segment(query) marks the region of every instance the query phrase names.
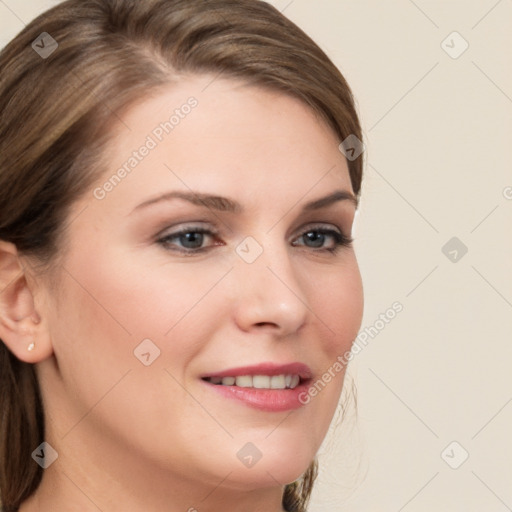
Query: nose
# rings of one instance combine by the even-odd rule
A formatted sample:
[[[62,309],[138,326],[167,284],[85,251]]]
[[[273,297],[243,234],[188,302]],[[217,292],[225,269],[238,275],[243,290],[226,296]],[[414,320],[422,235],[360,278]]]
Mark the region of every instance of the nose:
[[[304,284],[304,279],[295,268],[285,245],[271,247],[266,243],[262,252],[255,261],[249,263],[242,258],[237,257],[233,274],[235,282],[233,299],[235,320],[239,328],[247,332],[257,329],[267,329],[277,336],[282,337],[297,331],[304,325],[309,309]]]

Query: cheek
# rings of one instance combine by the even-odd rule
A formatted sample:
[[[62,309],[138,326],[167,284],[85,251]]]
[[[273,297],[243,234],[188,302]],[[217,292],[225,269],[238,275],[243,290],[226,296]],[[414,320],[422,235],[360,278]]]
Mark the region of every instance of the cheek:
[[[321,328],[325,330],[324,345],[324,352],[332,359],[349,350],[360,329],[363,313],[363,290],[361,278],[355,255],[351,253],[341,266],[332,269],[314,282],[310,281],[311,291],[311,308],[316,316],[316,320]]]
[[[75,375],[92,371],[97,374],[110,374],[113,369],[141,365],[133,353],[143,340],[150,339],[161,353],[160,364],[166,364],[178,372],[177,377],[184,372],[187,364],[201,348],[199,341],[205,339],[204,327],[215,324],[218,317],[217,304],[210,293],[230,268],[226,265],[210,266],[201,271],[190,262],[180,265],[168,265],[166,259],[160,259],[157,264],[134,258],[115,249],[109,251],[107,243],[101,254],[94,256],[93,252],[75,251],[73,258],[67,262],[64,283],[64,292],[56,309],[60,315],[54,321],[61,331],[56,337],[57,353],[68,360]],[[84,353],[97,362],[92,369],[84,370]],[[72,348],[67,341],[72,336],[74,340]],[[76,353],[82,354],[77,362]]]
[[[201,347],[193,340],[205,338],[198,335],[203,323],[190,321],[198,312],[205,317],[207,301],[200,301],[216,279],[195,281],[193,272],[175,273],[173,279],[164,279],[165,273],[170,274],[170,268],[161,267],[144,272],[119,255],[109,256],[105,250],[100,258],[84,251],[67,261],[60,293],[52,310],[51,331],[60,377],[65,393],[74,397],[72,407],[67,407],[68,414],[61,420],[64,434],[83,419],[84,411],[95,410],[88,420],[99,421],[117,431],[124,428],[119,418],[131,417],[130,429],[143,431],[148,426],[140,421],[140,410],[150,414],[159,422],[164,420],[170,403],[186,416],[188,402],[174,379],[165,372],[167,368],[177,381],[182,382],[188,364]],[[148,367],[143,364],[144,355],[149,351],[151,360],[157,352],[158,356]],[[49,390],[64,403],[69,403],[62,390]],[[147,399],[159,395],[159,401]],[[166,404],[162,411],[158,404]],[[137,349],[143,345],[143,352]],[[101,404],[96,405],[102,396]]]
[[[317,273],[315,280],[308,278],[310,304],[315,324],[321,334],[318,348],[316,354],[321,357],[322,365],[317,369],[318,373],[316,378],[301,398],[309,410],[308,415],[316,420],[311,423],[311,435],[320,443],[326,433],[339,402],[348,361],[347,355],[360,329],[363,313],[363,290],[361,278],[355,255],[351,253],[341,265],[324,273]]]

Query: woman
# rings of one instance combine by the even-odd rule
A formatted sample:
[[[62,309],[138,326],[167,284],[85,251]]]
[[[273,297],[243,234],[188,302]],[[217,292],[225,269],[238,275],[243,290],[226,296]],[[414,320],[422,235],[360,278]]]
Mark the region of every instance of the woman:
[[[4,511],[102,510],[107,511],[305,511],[316,473],[315,455],[326,433],[340,397],[345,370],[339,356],[348,352],[360,326],[363,306],[362,284],[350,236],[362,180],[361,131],[350,89],[338,70],[313,41],[269,4],[253,0],[67,0],[34,20],[0,53],[0,340],[1,417],[0,488]]]

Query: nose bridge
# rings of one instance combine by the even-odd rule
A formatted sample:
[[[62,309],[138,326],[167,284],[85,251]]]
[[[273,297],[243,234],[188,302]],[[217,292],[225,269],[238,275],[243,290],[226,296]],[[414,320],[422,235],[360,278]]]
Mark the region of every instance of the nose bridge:
[[[298,273],[291,260],[287,245],[283,240],[279,241],[276,233],[258,235],[258,240],[252,236],[246,237],[237,247],[238,260],[235,266],[235,277],[239,283],[236,300],[237,304],[237,322],[246,329],[256,324],[272,324],[285,331],[292,331],[298,329],[305,320],[308,308],[307,299],[302,288]]]

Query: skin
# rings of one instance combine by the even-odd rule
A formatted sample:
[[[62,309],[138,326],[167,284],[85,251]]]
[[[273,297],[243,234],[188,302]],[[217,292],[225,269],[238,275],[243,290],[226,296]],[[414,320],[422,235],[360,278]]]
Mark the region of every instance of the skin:
[[[317,378],[349,349],[360,327],[363,309],[362,283],[353,247],[342,247],[334,254],[322,249],[335,245],[329,235],[319,249],[303,236],[311,225],[318,223],[350,235],[355,212],[355,204],[345,199],[317,211],[300,213],[303,204],[338,190],[352,192],[346,160],[339,150],[337,136],[306,105],[290,96],[230,80],[192,75],[133,106],[121,117],[130,130],[121,126],[108,154],[108,170],[73,207],[56,293],[44,277],[36,275],[11,244],[0,242],[2,283],[11,283],[2,296],[0,336],[18,358],[36,364],[46,412],[46,439],[59,454],[58,459],[44,472],[41,486],[21,507],[21,512],[60,510],[125,512],[148,511],[280,511],[283,486],[301,475],[313,459],[327,431],[342,390],[344,372],[340,372],[313,400],[294,412],[264,412],[214,393],[199,379],[204,373],[263,362],[304,362]],[[93,190],[104,183],[146,139],[147,135],[192,95],[200,103],[103,199],[94,198]],[[177,199],[132,211],[140,203],[164,191],[191,190],[230,197],[242,203],[243,213],[218,212]],[[202,238],[209,251],[189,256],[156,243],[157,238],[190,225],[219,230],[217,235]],[[234,249],[248,236],[252,236],[264,251],[252,264],[244,261]],[[145,367],[132,352],[147,337],[160,349],[160,357]],[[249,469],[235,455],[249,441],[262,452],[262,459]],[[175,249],[190,247],[183,238],[172,241]],[[33,351],[26,351],[31,339],[37,344]]]

